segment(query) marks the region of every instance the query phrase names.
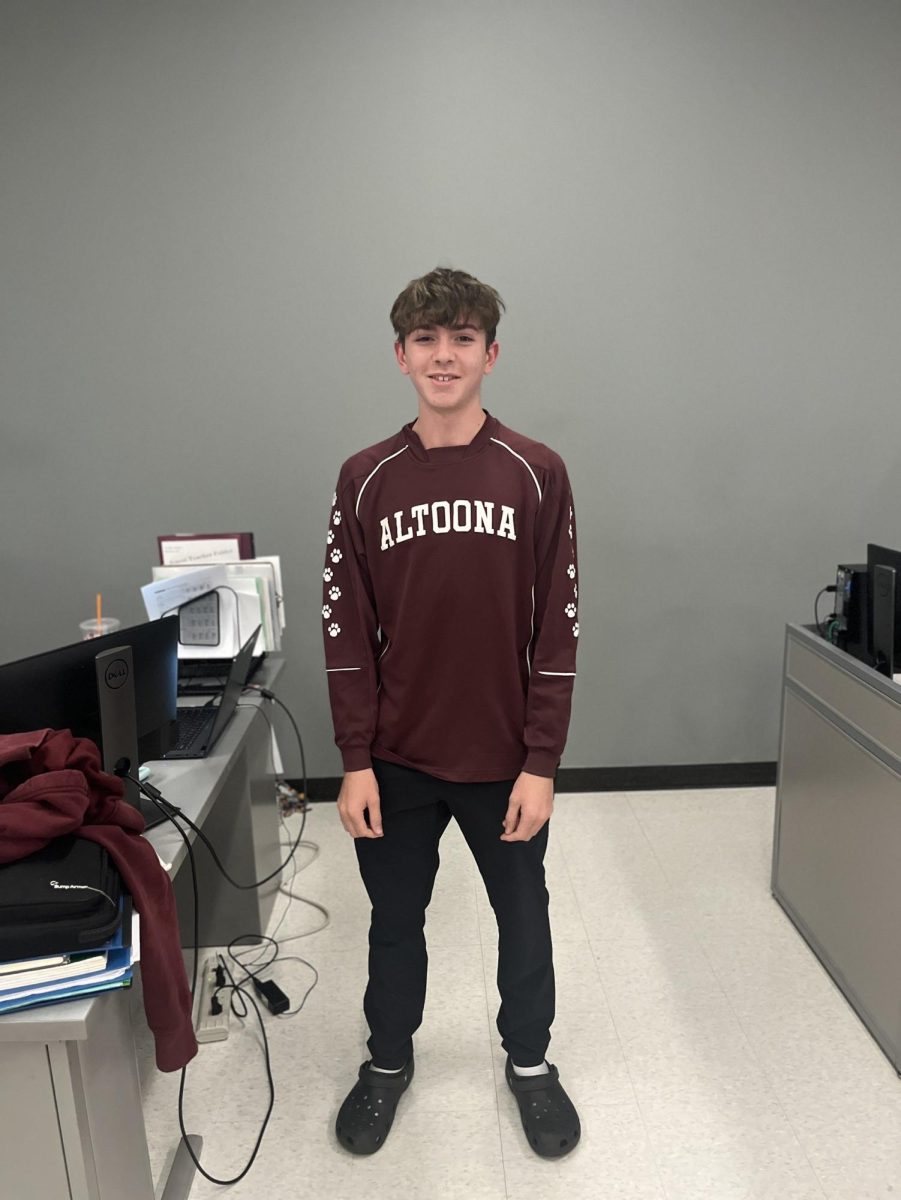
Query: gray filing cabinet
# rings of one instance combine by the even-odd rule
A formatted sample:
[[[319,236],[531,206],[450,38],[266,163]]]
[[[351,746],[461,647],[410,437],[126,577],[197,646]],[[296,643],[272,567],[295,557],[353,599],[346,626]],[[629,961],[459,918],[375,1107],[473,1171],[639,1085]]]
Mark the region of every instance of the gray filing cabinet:
[[[786,633],[772,878],[772,891],[897,1070],[901,1072],[901,686],[828,643],[809,627],[789,624]]]

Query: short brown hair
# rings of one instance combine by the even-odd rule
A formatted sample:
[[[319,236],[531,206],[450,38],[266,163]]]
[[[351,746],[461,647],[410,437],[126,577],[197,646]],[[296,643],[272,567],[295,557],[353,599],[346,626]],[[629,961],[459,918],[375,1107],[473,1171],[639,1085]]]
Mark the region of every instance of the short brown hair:
[[[504,304],[497,291],[463,271],[439,267],[420,278],[412,280],[396,299],[391,310],[390,319],[398,341],[403,345],[407,336],[415,329],[436,325],[451,327],[469,322],[485,331],[487,347],[494,343],[497,327]]]

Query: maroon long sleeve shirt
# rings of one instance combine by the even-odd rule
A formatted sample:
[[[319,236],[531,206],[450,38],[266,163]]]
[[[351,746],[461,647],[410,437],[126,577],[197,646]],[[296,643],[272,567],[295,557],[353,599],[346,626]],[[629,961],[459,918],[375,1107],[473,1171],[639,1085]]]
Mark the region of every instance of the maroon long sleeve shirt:
[[[493,781],[513,778],[521,771],[553,778],[564,747],[569,721],[579,625],[575,518],[569,481],[562,459],[548,447],[511,430],[488,413],[484,424],[469,445],[426,449],[409,423],[398,434],[350,457],[341,468],[329,522],[322,611],[326,664],[335,733],[346,772],[368,768],[374,756],[453,781]]]

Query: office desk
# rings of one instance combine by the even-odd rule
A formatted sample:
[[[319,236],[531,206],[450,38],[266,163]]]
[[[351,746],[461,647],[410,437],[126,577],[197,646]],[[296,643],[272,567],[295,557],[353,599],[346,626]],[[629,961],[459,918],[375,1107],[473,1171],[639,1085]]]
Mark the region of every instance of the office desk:
[[[901,1070],[901,696],[901,686],[833,646],[808,627],[789,625],[786,632],[782,713],[771,890],[898,1071]]]
[[[155,1200],[180,1200],[188,1195],[195,1170],[181,1146],[164,1186],[155,1191],[148,1153],[127,990],[0,1016],[0,1196],[5,1200]],[[171,802],[180,806],[213,842],[225,866],[240,883],[269,874],[279,863],[279,822],[274,794],[269,722],[246,697],[208,759],[151,764],[152,781]],[[258,891],[236,891],[217,872],[205,847],[195,840],[201,904],[200,945],[224,944],[240,934],[263,932],[274,901],[278,880]],[[180,870],[187,856],[184,844],[168,823],[149,832],[148,838],[173,871],[184,945],[192,945],[192,893],[189,870]],[[255,681],[271,687],[283,667],[281,660],[268,660]]]

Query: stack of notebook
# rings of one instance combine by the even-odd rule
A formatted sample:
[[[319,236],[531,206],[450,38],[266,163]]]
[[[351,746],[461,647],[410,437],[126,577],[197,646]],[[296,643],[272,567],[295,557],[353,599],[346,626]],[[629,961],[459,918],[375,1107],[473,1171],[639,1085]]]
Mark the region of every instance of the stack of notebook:
[[[91,948],[21,959],[0,961],[0,1013],[60,1001],[101,991],[131,986],[133,964],[139,957],[137,939],[138,921],[132,914],[130,898],[124,895],[120,901],[121,920],[116,931],[105,943]]]

